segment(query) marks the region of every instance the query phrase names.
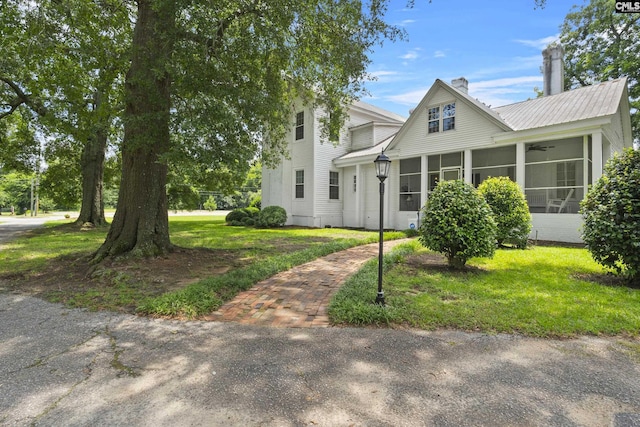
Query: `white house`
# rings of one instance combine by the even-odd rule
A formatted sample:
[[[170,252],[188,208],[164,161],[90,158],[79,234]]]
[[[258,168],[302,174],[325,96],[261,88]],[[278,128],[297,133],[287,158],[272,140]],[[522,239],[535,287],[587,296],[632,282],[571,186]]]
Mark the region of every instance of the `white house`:
[[[440,180],[462,179],[476,186],[489,176],[507,176],[519,184],[525,193],[533,219],[532,238],[555,241],[580,242],[581,216],[578,212],[580,204],[590,185],[601,176],[604,163],[612,154],[632,145],[629,104],[626,77],[563,93],[562,46],[555,46],[544,51],[544,96],[492,109],[467,94],[468,82],[463,78],[447,83],[437,79],[408,119],[359,101],[350,107],[348,120],[337,144],[320,141],[319,118],[324,112],[298,104],[289,138],[290,159],[284,159],[276,169],[264,169],[262,180],[262,206],[278,205],[287,209],[289,224],[316,227],[359,227],[374,229],[379,228],[379,182],[375,175],[374,160],[383,150],[392,161],[390,175],[386,182],[384,228],[403,229],[419,224],[419,210]]]

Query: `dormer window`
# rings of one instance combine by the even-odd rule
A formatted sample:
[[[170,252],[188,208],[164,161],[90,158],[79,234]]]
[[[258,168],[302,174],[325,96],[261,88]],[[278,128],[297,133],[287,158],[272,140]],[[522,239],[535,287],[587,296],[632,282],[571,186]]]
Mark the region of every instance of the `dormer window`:
[[[428,134],[437,133],[441,131],[455,130],[455,102],[428,108]]]
[[[295,141],[299,140],[304,139],[304,112],[298,112],[296,115],[295,136]]]

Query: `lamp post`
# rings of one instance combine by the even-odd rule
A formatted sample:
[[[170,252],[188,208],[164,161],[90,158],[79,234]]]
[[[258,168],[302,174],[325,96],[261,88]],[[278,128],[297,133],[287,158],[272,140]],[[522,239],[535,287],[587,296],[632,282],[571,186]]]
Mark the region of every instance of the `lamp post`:
[[[379,188],[380,193],[379,232],[379,252],[378,275],[378,289],[375,303],[384,306],[385,302],[384,293],[382,289],[383,261],[383,231],[384,223],[383,219],[384,209],[384,187],[385,189],[384,180],[388,177],[391,161],[384,153],[383,149],[381,153],[374,161],[377,176],[380,181]]]

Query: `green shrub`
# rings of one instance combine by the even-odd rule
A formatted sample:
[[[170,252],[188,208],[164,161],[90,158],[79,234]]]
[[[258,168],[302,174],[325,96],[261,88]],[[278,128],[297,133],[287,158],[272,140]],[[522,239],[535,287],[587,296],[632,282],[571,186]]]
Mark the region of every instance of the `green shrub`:
[[[411,228],[403,230],[403,233],[409,238],[418,236],[418,230],[414,228]]]
[[[246,217],[242,219],[241,222],[244,226],[254,226],[255,224],[255,219],[251,217]]]
[[[629,148],[609,160],[606,165],[602,176],[592,187],[581,204],[581,213],[584,219],[582,237],[595,261],[606,267],[610,268],[620,275],[625,276],[632,280],[637,280],[640,276],[640,152]]]
[[[279,206],[268,206],[261,210],[256,221],[256,226],[263,228],[267,228],[282,227],[286,223],[287,219],[287,214],[285,209]]]
[[[507,177],[492,177],[482,182],[478,188],[479,193],[484,197],[491,209],[497,226],[497,242],[499,245],[506,244],[511,244],[522,249],[526,248],[528,236],[531,230],[531,217],[524,193],[518,185]]]
[[[217,210],[217,204],[214,197],[210,195],[203,205],[205,209],[209,211],[213,211]]]
[[[243,208],[244,212],[246,212],[249,217],[255,219],[258,217],[260,210],[259,208],[248,206],[250,207]]]
[[[419,240],[425,247],[443,254],[447,258],[449,265],[455,268],[462,268],[468,259],[479,256],[492,257],[495,251],[496,243],[496,226],[491,209],[485,200],[472,185],[459,181],[441,181],[430,196],[422,210],[421,215],[423,219],[419,229]]]
[[[233,222],[240,222],[245,218],[249,216],[249,215],[244,209],[240,208],[233,210],[226,215],[225,220],[228,224],[234,225]]]
[[[260,209],[261,207],[261,194],[257,193],[251,197],[249,206],[252,207],[254,207]]]

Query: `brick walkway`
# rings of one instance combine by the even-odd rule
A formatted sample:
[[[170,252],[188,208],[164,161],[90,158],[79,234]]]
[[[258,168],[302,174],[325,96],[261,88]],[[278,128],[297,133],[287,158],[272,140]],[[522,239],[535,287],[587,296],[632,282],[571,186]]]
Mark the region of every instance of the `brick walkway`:
[[[326,327],[330,325],[327,312],[329,302],[334,293],[340,288],[346,279],[357,271],[368,260],[378,256],[378,243],[352,248],[326,256],[275,275],[270,278],[258,283],[250,290],[240,293],[231,301],[221,306],[219,310],[205,317],[206,320],[223,321],[231,321],[248,324],[283,327]],[[394,246],[408,240],[402,239],[385,242],[384,246],[385,252]],[[377,285],[372,282],[372,288]]]

